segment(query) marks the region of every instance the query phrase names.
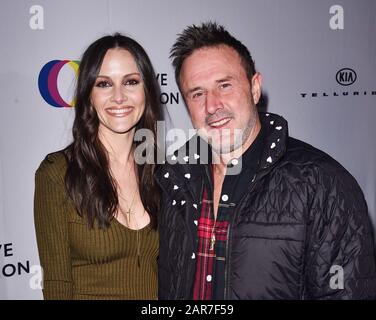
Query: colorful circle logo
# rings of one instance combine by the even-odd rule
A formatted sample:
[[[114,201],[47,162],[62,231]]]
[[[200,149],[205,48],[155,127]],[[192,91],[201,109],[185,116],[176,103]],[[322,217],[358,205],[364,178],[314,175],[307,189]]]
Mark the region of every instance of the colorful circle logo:
[[[38,85],[40,93],[45,101],[52,106],[59,108],[69,108],[74,107],[75,102],[74,100],[68,103],[62,98],[58,90],[57,82],[59,73],[63,66],[68,64],[74,71],[77,78],[79,65],[80,61],[68,60],[52,60],[44,65],[40,72],[38,79]]]

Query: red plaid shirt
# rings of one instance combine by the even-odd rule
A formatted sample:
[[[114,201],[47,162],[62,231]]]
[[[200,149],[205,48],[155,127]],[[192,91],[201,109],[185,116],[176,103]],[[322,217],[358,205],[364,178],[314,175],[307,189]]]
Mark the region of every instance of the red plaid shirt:
[[[233,175],[226,175],[221,191],[222,195],[218,205],[217,220],[214,219],[213,208],[213,201],[212,196],[209,191],[211,182],[205,179],[205,183],[201,203],[201,208],[200,212],[196,211],[194,219],[197,220],[197,237],[198,241],[196,267],[196,271],[193,294],[193,299],[198,300],[204,300],[213,299],[220,300],[225,298],[225,288],[226,246],[230,221],[233,216],[236,204],[239,202],[248,189],[250,181],[254,178],[264,146],[265,132],[264,126],[250,148],[246,150],[242,156],[242,161],[241,174]],[[211,173],[213,168],[209,166]]]
[[[217,217],[216,221],[213,213],[213,200],[209,198],[209,194],[207,188],[204,188],[202,198],[200,215],[198,218],[198,227],[197,231],[198,237],[198,245],[196,265],[196,273],[194,285],[193,296],[193,300],[209,300],[213,298],[213,288],[216,260],[220,260],[225,261],[225,247],[227,238],[228,224],[229,224],[228,217],[222,215]]]

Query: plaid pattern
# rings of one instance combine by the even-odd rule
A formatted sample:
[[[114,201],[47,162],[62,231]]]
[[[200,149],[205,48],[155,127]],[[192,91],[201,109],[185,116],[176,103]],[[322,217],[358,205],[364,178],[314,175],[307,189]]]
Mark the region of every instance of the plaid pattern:
[[[213,206],[213,201],[209,186],[212,182],[209,177],[204,176],[204,187],[201,204],[201,208],[200,212],[195,212],[194,220],[198,221],[197,233],[195,236],[197,240],[197,250],[196,271],[193,294],[193,299],[198,300],[206,300],[211,299],[220,300],[225,299],[226,246],[230,221],[236,207],[248,189],[250,182],[255,176],[265,143],[265,129],[263,125],[261,130],[254,142],[242,155],[242,165],[241,174],[235,175],[226,175],[221,190],[221,195],[226,195],[226,201],[221,197],[219,202],[216,222],[214,219]],[[214,233],[215,239],[214,247],[211,249],[211,238]],[[209,166],[211,173],[213,173],[213,166]],[[211,279],[208,281],[207,275],[211,275]]]
[[[196,265],[196,273],[194,285],[193,296],[193,300],[209,300],[213,299],[213,292],[215,280],[224,281],[224,279],[215,279],[215,271],[217,264],[225,264],[225,249],[227,238],[227,234],[229,222],[228,219],[230,217],[221,210],[218,210],[217,220],[214,219],[213,206],[213,201],[209,196],[208,189],[204,188],[203,192],[202,203],[199,217],[196,217],[198,221],[197,233],[198,237],[198,245]]]

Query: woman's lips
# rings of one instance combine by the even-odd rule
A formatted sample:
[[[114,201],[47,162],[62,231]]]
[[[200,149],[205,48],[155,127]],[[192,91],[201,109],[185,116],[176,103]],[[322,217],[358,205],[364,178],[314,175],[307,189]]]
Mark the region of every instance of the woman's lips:
[[[132,113],[133,107],[120,107],[122,108],[116,107],[111,107],[106,109],[105,109],[108,114],[115,117],[122,117],[127,116],[131,111]]]

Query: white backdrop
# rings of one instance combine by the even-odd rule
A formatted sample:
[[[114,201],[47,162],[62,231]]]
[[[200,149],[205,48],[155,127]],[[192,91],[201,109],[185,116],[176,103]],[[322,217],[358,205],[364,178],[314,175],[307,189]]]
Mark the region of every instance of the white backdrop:
[[[70,142],[74,109],[53,107],[44,100],[38,88],[38,76],[43,66],[51,60],[79,60],[86,46],[99,37],[117,31],[131,36],[141,43],[150,55],[157,73],[166,75],[161,87],[166,96],[179,97],[168,55],[177,34],[187,25],[212,20],[219,22],[248,46],[256,62],[256,67],[264,75],[264,92],[268,102],[268,111],[283,115],[289,122],[291,135],[322,149],[342,163],[356,178],[365,194],[372,220],[376,226],[376,125],[376,47],[375,43],[376,25],[376,1],[372,0],[236,0],[232,1],[222,0],[136,0],[74,0],[57,1],[37,0],[6,0],[1,2],[0,23],[0,86],[1,90],[0,143],[0,299],[40,299],[38,259],[33,220],[34,172],[46,154],[64,147]],[[168,126],[187,130],[192,127],[181,100],[169,99],[165,106],[171,118]],[[56,82],[60,94],[65,101],[70,101],[74,87],[75,72],[66,64],[61,70]],[[351,68],[351,72],[337,73],[344,68]]]

